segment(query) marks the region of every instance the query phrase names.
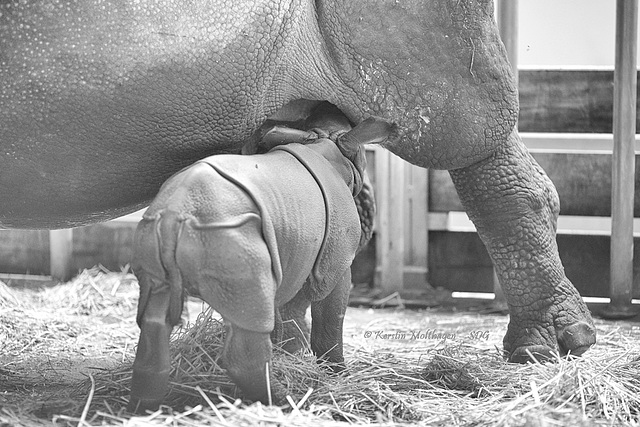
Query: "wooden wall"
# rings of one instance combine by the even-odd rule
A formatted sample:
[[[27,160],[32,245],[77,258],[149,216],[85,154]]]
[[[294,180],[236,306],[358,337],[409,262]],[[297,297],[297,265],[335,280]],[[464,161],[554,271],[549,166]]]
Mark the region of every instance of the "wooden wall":
[[[533,152],[533,156],[546,172],[556,187],[561,203],[561,215],[596,216],[611,216],[611,187],[612,159],[610,154],[602,153],[561,152],[556,153]],[[429,204],[431,212],[463,211],[462,206],[447,171],[429,170]],[[640,156],[636,155],[636,176],[634,212],[636,217],[640,217]]]
[[[611,132],[613,103],[613,70],[520,70],[520,106],[519,129],[524,138],[528,132],[543,133],[563,133],[594,134]],[[611,216],[611,150],[602,142],[597,150],[583,149],[581,136],[563,138],[563,147],[557,149],[536,149],[531,152],[556,185],[561,202],[561,214],[589,218]],[[429,232],[429,282],[435,286],[443,286],[452,290],[492,292],[493,284],[491,264],[487,253],[477,234],[439,230]],[[571,233],[558,235],[558,247],[568,276],[584,296],[608,296],[610,244],[610,237],[600,231],[591,234],[581,230]],[[463,210],[447,172],[431,170],[429,174],[429,212],[444,213]],[[640,297],[640,241],[636,237],[634,264],[634,297]],[[636,156],[635,216],[640,218],[640,159]]]
[[[73,229],[73,242],[69,268],[72,274],[82,270],[100,264],[113,271],[117,271],[130,262],[132,252],[133,238],[136,222],[118,221],[77,228]],[[49,275],[51,267],[50,260],[50,249],[49,230],[0,230],[0,273],[7,273],[43,275]]]
[[[611,133],[613,118],[613,70],[542,70],[524,69],[519,72],[520,109],[519,128],[520,132],[559,132],[582,133]],[[640,130],[640,113],[637,108],[637,126]]]

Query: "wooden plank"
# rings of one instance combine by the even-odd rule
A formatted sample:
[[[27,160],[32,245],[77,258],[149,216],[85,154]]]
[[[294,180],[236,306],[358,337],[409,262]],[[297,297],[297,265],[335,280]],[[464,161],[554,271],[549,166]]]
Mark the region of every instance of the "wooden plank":
[[[517,87],[519,79],[518,62],[518,0],[499,0],[497,4],[498,8],[498,22],[500,35],[506,50],[508,59],[515,78],[516,85]],[[506,302],[505,297],[499,282],[497,274],[494,268],[493,277],[493,290],[495,297],[493,303],[496,309],[498,305],[506,306]]]
[[[560,215],[558,221],[557,234],[582,235],[592,235],[611,236],[611,217],[605,217],[583,216]],[[447,213],[439,212],[429,212],[429,218],[430,230],[439,231],[447,231],[457,233],[476,233],[475,225],[470,221],[466,213],[452,211]],[[634,226],[633,236],[640,237],[640,218],[635,218],[633,222]]]
[[[612,190],[612,225],[611,248],[610,293],[611,303],[607,310],[607,317],[630,317],[636,314],[631,305],[633,285],[633,242],[634,192],[635,157],[634,152],[636,125],[637,83],[637,28],[638,6],[637,0],[618,0],[616,10],[616,38],[614,84],[613,130],[614,140]]]
[[[427,282],[427,255],[428,233],[428,199],[427,195],[428,189],[428,170],[405,163],[404,212],[404,229],[405,247],[404,260],[405,270],[409,268],[413,272],[409,275],[405,272],[405,283],[410,275],[411,286],[416,288],[416,281],[420,281],[420,274],[423,274],[422,281],[424,286]]]
[[[425,289],[429,286],[428,281],[428,270],[426,266],[428,262],[427,258],[425,258],[424,261],[425,266],[404,266],[403,271],[403,290],[408,290]]]
[[[48,275],[50,271],[49,232],[46,230],[0,230],[0,271],[4,273],[13,273],[18,274],[27,273],[37,275]]]
[[[428,193],[428,200],[429,210],[432,212],[464,211],[461,203],[449,174],[447,171],[430,169],[428,173],[428,180],[429,184]]]
[[[507,52],[507,57],[511,65],[517,84],[518,80],[518,0],[498,0],[497,5],[497,13],[500,36]]]
[[[561,203],[561,215],[611,216],[612,159],[610,154],[596,153],[582,153],[577,151],[553,153],[536,152],[532,153],[534,157],[546,172],[554,183],[558,192]],[[429,197],[430,211],[435,212],[462,211],[462,207],[448,172],[432,170],[429,173],[430,186],[429,191]],[[640,162],[636,161],[635,174],[635,194],[634,213],[635,217],[640,217]]]
[[[564,152],[569,151],[592,152],[600,152],[595,154],[613,154],[613,134],[588,134],[564,133],[520,132],[520,136],[523,142],[531,152]],[[635,152],[640,155],[640,135],[636,135],[635,140]]]
[[[533,155],[555,184],[561,203],[561,215],[570,215],[611,216],[611,183],[612,165],[611,156],[606,154],[556,153],[534,153]],[[640,216],[640,202],[635,212]]]
[[[51,276],[59,280],[66,281],[72,277],[72,263],[73,241],[73,229],[62,229],[58,230],[52,230],[49,232],[50,250],[50,258]]]
[[[133,239],[137,223],[120,221],[93,225],[74,229],[73,242],[73,255],[71,263],[72,271],[77,271],[100,264],[110,270],[117,271],[123,266],[130,263],[133,253]]]
[[[376,249],[375,253],[376,259],[376,272],[374,280],[374,285],[377,289],[382,286],[382,269],[388,249],[389,243],[389,236],[387,226],[389,214],[388,198],[389,188],[388,181],[389,165],[388,159],[389,153],[380,147],[375,147],[375,172],[373,178],[376,182],[375,186],[376,208]]]
[[[436,231],[430,231],[429,274],[429,283],[435,287],[441,286],[449,290],[467,292],[492,292],[493,287],[492,266],[483,244],[475,233],[456,233]],[[567,276],[583,296],[604,297],[608,296],[607,284],[609,280],[610,237],[606,236],[558,235],[557,240],[560,254]],[[633,270],[634,298],[640,297],[640,238],[636,237],[634,248],[634,266]]]
[[[376,182],[378,215],[379,225],[376,241],[377,245],[376,250],[377,264],[381,267],[379,279],[376,284],[383,290],[383,294],[390,294],[401,289],[403,285],[404,237],[404,205],[403,200],[404,190],[404,161],[381,147],[376,153]]]
[[[390,153],[388,157],[389,165],[389,173],[388,178],[389,186],[388,199],[389,203],[387,223],[388,236],[388,249],[383,266],[382,281],[385,293],[390,293],[402,289],[404,276],[403,272],[405,247],[404,234],[405,225],[404,218],[404,184],[405,162],[395,155]]]
[[[491,261],[484,245],[476,233],[455,233],[439,231],[429,231],[429,283],[435,287],[443,287],[450,290],[455,291],[493,292],[493,267]]]
[[[521,138],[536,158],[541,158],[548,154],[588,154],[611,155],[613,151],[613,134],[584,134],[540,133],[520,132]],[[436,212],[459,211],[463,210],[455,189],[447,171],[429,170],[429,200],[430,210]],[[640,155],[640,135],[636,135],[635,146],[636,153]],[[610,173],[610,163],[599,166],[608,168],[597,176],[603,176]],[[551,179],[558,185],[563,177],[555,176]],[[565,191],[561,197],[561,204],[565,205]],[[607,181],[604,185],[609,186],[611,181],[606,177]],[[596,163],[607,157],[602,157]]]
[[[523,132],[564,132],[587,133],[611,133],[613,118],[613,70],[592,70],[578,69],[546,70],[521,68],[519,72],[519,85],[520,103],[519,130]]]
[[[78,271],[101,264],[110,270],[117,271],[123,266],[130,263],[133,249],[133,237],[136,226],[136,222],[113,221],[105,223],[65,230],[0,230],[0,272],[15,274],[50,275],[60,280],[68,280]]]

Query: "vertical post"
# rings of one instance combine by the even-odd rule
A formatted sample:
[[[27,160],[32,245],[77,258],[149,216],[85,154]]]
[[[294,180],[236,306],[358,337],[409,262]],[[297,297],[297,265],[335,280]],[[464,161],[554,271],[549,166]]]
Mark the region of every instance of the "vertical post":
[[[637,34],[638,0],[617,0],[616,9],[615,65],[614,80],[613,133],[614,140],[612,182],[612,220],[610,274],[610,303],[602,315],[609,318],[622,318],[635,315],[631,302],[633,286],[633,231],[634,197],[635,153],[637,82]]]
[[[518,0],[498,0],[498,23],[500,35],[507,52],[507,56],[512,68],[516,81],[516,88],[518,83],[518,51],[517,47],[518,41]]]
[[[402,289],[403,285],[404,264],[404,161],[398,157],[383,149],[378,149],[376,153],[376,180],[377,190],[379,229],[376,242],[377,265],[381,267],[379,285],[383,292],[384,297]]]
[[[50,250],[50,272],[52,277],[62,281],[68,281],[71,277],[71,265],[73,245],[73,229],[61,229],[59,230],[52,230],[49,232]]]
[[[423,289],[429,284],[427,279],[428,271],[428,170],[424,168],[405,163],[404,202],[404,220],[405,224],[404,231],[404,289],[410,288],[414,290]]]
[[[500,35],[506,50],[508,59],[512,69],[515,80],[516,87],[518,87],[518,51],[517,47],[518,41],[518,0],[499,0],[498,5],[497,16]],[[498,277],[494,268],[493,275],[493,283],[494,299],[492,303],[490,311],[506,311],[508,308],[505,296],[499,282]]]

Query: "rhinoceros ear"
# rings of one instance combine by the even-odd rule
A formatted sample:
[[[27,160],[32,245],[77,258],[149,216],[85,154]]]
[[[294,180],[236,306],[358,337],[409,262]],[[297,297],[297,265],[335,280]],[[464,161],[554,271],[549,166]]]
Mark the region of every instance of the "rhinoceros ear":
[[[336,143],[343,155],[350,160],[360,169],[360,158],[365,156],[362,152],[362,146],[365,144],[381,144],[393,137],[397,132],[397,126],[382,119],[372,116],[363,121],[348,132],[338,137]]]
[[[266,153],[276,146],[294,143],[308,144],[317,141],[318,135],[312,132],[297,129],[294,122],[279,122],[271,120],[267,120],[264,124],[249,137],[241,150],[241,154],[248,155]]]
[[[397,132],[397,126],[379,117],[371,116],[360,123],[342,137],[345,144],[381,144],[394,136]]]
[[[260,145],[268,151],[276,146],[292,143],[308,144],[309,143],[314,142],[318,139],[318,135],[316,133],[307,131],[300,130],[282,126],[274,126],[265,132],[261,140]]]

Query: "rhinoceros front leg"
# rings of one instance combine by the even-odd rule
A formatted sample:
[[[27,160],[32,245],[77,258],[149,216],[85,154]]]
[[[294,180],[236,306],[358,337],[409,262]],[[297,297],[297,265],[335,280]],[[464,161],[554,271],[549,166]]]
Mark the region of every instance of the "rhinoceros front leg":
[[[322,300],[312,303],[311,310],[312,323],[311,332],[311,346],[312,350],[317,357],[329,362],[329,365],[334,372],[339,372],[345,369],[343,350],[343,326],[344,318],[348,303],[349,293],[351,285],[351,271],[347,269],[339,282],[328,296]]]
[[[595,343],[595,330],[589,311],[575,288],[565,275],[559,256],[555,236],[559,202],[554,185],[527,151],[515,130],[505,145],[488,158],[470,166],[450,172],[464,207],[475,225],[492,259],[509,306],[510,322],[503,344],[510,361],[523,362],[529,360],[528,351],[538,359],[548,359],[552,353],[580,355]]]
[[[263,333],[250,331],[233,324],[226,323],[226,338],[222,358],[222,363],[228,374],[234,382],[240,388],[247,399],[254,401],[260,401],[265,404],[284,404],[286,393],[283,386],[275,379],[271,367],[272,345],[269,333]],[[269,374],[269,381],[266,380]],[[267,375],[267,365],[269,369]]]

